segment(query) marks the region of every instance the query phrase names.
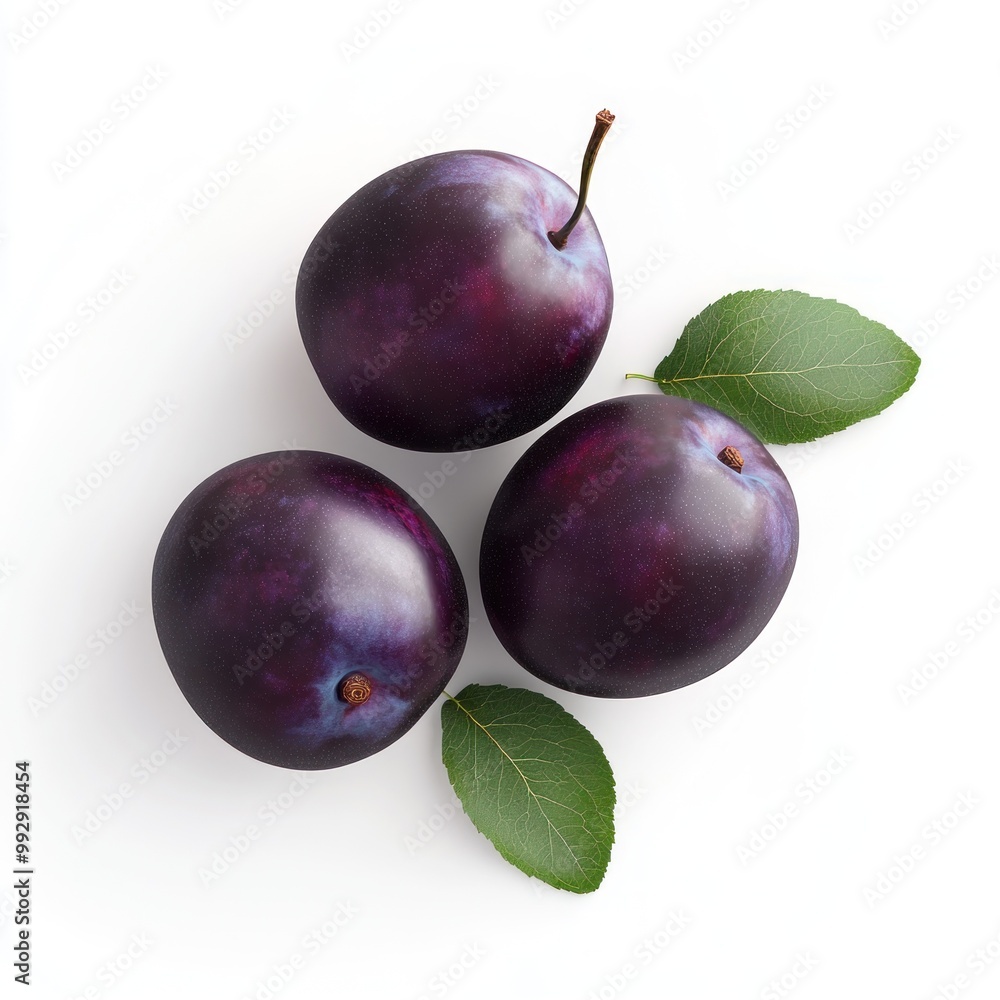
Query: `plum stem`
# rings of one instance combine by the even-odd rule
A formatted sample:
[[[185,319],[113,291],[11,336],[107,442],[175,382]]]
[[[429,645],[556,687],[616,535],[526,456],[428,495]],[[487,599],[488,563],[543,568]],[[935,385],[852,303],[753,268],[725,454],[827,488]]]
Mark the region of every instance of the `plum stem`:
[[[662,381],[652,376],[634,373],[628,373],[625,375],[625,379],[634,378],[660,383]]]
[[[733,446],[726,446],[717,456],[718,460],[723,464],[741,475],[744,464],[744,460],[738,449]]]
[[[360,705],[365,703],[371,695],[372,687],[370,679],[364,674],[360,672],[354,672],[343,678],[338,687],[338,693],[341,699],[351,705]]]
[[[605,109],[597,114],[594,128],[583,158],[578,202],[572,215],[562,228],[556,232],[549,231],[547,235],[553,246],[561,252],[565,247],[569,235],[581,217],[584,210],[591,175],[599,148],[615,117],[609,110]]]

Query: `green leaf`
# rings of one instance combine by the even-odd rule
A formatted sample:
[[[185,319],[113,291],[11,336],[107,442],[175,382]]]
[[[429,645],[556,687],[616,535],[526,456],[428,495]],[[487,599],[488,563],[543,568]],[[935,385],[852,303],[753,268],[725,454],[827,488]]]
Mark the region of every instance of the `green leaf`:
[[[498,685],[484,686],[472,684],[442,705],[442,754],[449,778],[469,818],[511,864],[555,887],[581,893],[596,890],[606,873],[614,836],[614,776],[602,748],[590,732],[555,701],[535,692]]]
[[[843,304],[793,291],[756,290],[733,293],[716,301],[688,323],[671,353],[657,366],[653,378],[664,392],[704,402],[732,416],[764,441],[781,444],[810,441],[880,412],[912,386],[921,360],[894,332]]]

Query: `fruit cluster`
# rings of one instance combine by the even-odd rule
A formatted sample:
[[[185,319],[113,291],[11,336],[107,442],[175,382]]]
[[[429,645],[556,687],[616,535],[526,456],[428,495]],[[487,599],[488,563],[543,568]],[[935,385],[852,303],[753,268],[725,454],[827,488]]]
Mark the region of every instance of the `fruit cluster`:
[[[153,566],[152,611],[165,658],[184,695],[206,724],[236,748],[270,764],[301,769],[335,768],[373,754],[404,734],[440,695],[461,659],[468,633],[468,601],[462,574],[445,537],[418,504],[381,473],[348,458],[305,450],[243,459],[207,478],[181,503],[162,536]],[[361,188],[328,219],[305,254],[296,289],[296,312],[306,350],[324,388],[341,413],[366,433],[395,446],[424,451],[457,451],[505,442],[539,427],[572,399],[597,360],[611,323],[613,287],[604,246],[585,201],[595,156],[614,116],[601,111],[584,159],[579,195],[553,173],[518,157],[490,151],[441,152],[390,170]],[[548,431],[516,462],[496,496],[483,533],[480,560],[481,593],[491,625],[513,658],[534,675],[560,688],[591,696],[623,698],[652,695],[692,683],[723,667],[748,646],[772,616],[789,582],[797,552],[798,520],[790,485],[758,437],[716,409],[687,399],[659,394],[616,398],[582,409]]]

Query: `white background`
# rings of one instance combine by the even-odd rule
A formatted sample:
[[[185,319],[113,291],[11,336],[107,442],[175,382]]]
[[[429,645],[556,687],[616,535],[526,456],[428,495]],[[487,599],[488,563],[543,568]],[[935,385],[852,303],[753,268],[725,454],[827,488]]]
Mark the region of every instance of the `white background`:
[[[13,829],[13,761],[29,757],[33,776],[33,995],[49,998],[605,997],[995,997],[1000,950],[1000,857],[996,388],[997,334],[999,10],[987,0],[811,3],[771,0],[656,5],[635,0],[512,0],[492,7],[456,0],[187,0],[161,5],[108,0],[26,4],[5,4],[2,231],[3,518],[0,539],[3,680],[4,830]],[[611,865],[602,887],[587,897],[552,890],[514,870],[450,803],[437,706],[391,748],[351,767],[297,777],[237,753],[202,724],[176,688],[157,645],[148,603],[151,562],[161,531],[180,500],[209,473],[240,458],[290,445],[354,456],[415,493],[446,457],[403,452],[367,439],[336,412],[312,371],[297,334],[291,280],[308,243],[330,212],[367,180],[422,151],[492,147],[544,164],[574,184],[595,111],[606,105],[619,116],[597,163],[590,205],[603,236],[618,290],[611,334],[593,374],[563,414],[622,392],[656,391],[622,374],[651,371],[692,315],[731,290],[788,287],[843,301],[899,332],[924,358],[915,387],[882,415],[813,445],[773,449],[795,489],[801,517],[800,561],[781,607],[756,643],[723,672],[683,690],[639,701],[600,701],[547,689],[505,655],[481,611],[477,545],[489,504],[507,470],[541,431],[473,455],[424,505],[451,541],[467,578],[475,623],[453,690],[471,681],[519,684],[555,696],[600,739],[616,771],[621,801]],[[3,980],[12,978],[12,875],[0,891]],[[124,458],[82,503],[67,503],[78,483],[117,450]],[[278,307],[234,346],[236,330],[275,291]],[[98,635],[132,601],[140,611],[109,646]],[[234,862],[211,882],[201,876],[227,849]],[[106,117],[112,127],[86,156],[86,135]],[[261,834],[241,855],[232,846],[254,824]],[[211,181],[232,160],[239,168],[220,192]],[[3,839],[0,868],[14,867],[12,839]]]

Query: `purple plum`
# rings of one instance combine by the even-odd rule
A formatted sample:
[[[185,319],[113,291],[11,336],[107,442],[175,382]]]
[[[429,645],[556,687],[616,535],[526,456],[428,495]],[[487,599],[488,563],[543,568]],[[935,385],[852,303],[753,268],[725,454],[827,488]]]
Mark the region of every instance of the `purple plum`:
[[[494,630],[511,657],[536,676],[562,689],[593,696],[623,698],[658,694],[695,682],[722,668],[746,648],[770,620],[789,583],[798,548],[798,516],[791,488],[775,461],[755,435],[716,409],[687,399],[659,394],[619,397],[584,408],[553,427],[528,449],[506,477],[489,512],[481,544],[480,573],[484,605]]]
[[[325,390],[343,415],[362,431],[389,444],[421,451],[465,451],[510,440],[540,425],[568,403],[595,364],[610,326],[614,289],[602,240],[584,202],[595,155],[614,116],[602,111],[585,157],[579,197],[562,179],[532,162],[501,152],[470,150],[432,154],[389,170],[357,191],[327,220],[307,250],[297,278],[296,311],[304,346]]]
[[[213,474],[188,494],[168,523],[155,554],[152,577],[152,608],[156,630],[167,662],[184,696],[206,724],[238,750],[268,763],[294,769],[322,769],[349,764],[383,749],[409,730],[443,690],[462,656],[468,629],[467,594],[459,566],[445,538],[424,511],[388,478],[358,462],[330,454],[292,450],[245,458]]]

